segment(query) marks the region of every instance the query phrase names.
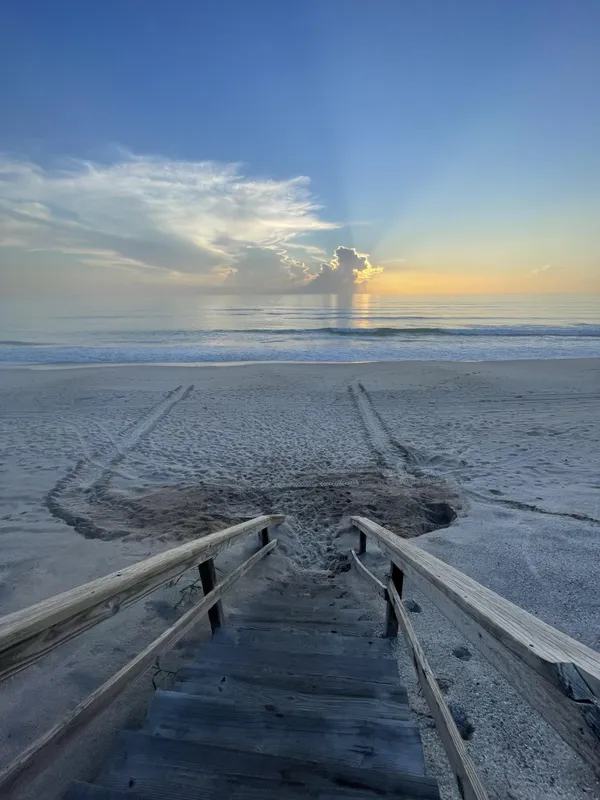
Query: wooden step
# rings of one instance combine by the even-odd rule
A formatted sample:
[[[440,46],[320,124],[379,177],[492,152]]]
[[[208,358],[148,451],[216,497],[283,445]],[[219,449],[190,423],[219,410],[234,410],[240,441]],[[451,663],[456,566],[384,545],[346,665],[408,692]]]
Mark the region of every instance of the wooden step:
[[[151,704],[144,729],[148,733],[166,738],[214,745],[238,751],[255,752],[328,764],[395,771],[424,775],[424,762],[418,726],[410,722],[361,719],[328,719],[327,715],[283,713],[269,710],[249,711],[208,698],[177,692],[157,691]]]
[[[325,714],[332,720],[351,717],[358,719],[410,720],[410,710],[405,690],[400,686],[395,696],[403,700],[383,700],[361,697],[335,696],[294,691],[263,685],[257,685],[249,692],[247,684],[238,684],[234,681],[228,680],[223,683],[214,683],[212,690],[207,689],[205,682],[201,685],[188,682],[176,683],[171,690],[219,700],[249,711],[266,709],[285,714],[294,713]]]
[[[106,769],[98,780],[105,786],[142,793],[144,800],[282,800],[305,800],[380,800],[383,796],[396,800],[439,800],[435,781],[422,776],[309,762],[255,752],[238,752],[208,744],[170,740],[142,733],[125,732],[120,735]]]
[[[400,686],[391,641],[378,636],[383,627],[383,606],[380,621],[370,620],[350,593],[330,581],[307,583],[294,576],[290,581],[271,582],[264,593],[227,615],[235,625],[217,630],[211,642],[199,646],[193,665],[179,669],[174,691],[156,691],[142,731],[122,733],[96,785],[72,782],[64,800],[309,800],[381,800],[384,796],[401,800],[440,800],[435,781],[424,777],[425,765],[418,726],[411,722],[406,690]]]
[[[340,586],[334,582],[330,583],[306,583],[302,581],[295,581],[291,582],[272,582],[268,585],[265,584],[265,589],[257,599],[265,595],[284,596],[292,599],[308,597],[332,597],[336,599],[347,599],[355,603],[359,602],[357,598],[347,589]]]
[[[322,593],[318,594],[306,593],[291,594],[287,592],[281,593],[270,591],[252,599],[251,604],[246,602],[239,608],[252,607],[259,605],[272,605],[283,606],[287,608],[313,608],[325,611],[331,608],[342,610],[353,610],[359,613],[364,610],[354,598],[348,594],[337,592]]]
[[[177,682],[177,687],[192,694],[207,696],[229,695],[230,691],[232,697],[243,692],[256,693],[272,689],[315,696],[338,698],[368,698],[401,703],[406,703],[406,694],[402,687],[362,680],[321,676],[315,677],[281,673],[266,669],[255,669],[251,672],[242,667],[235,669],[229,667],[225,675],[222,669],[213,667],[197,667],[186,672],[186,679]]]
[[[305,629],[277,630],[270,628],[263,630],[252,628],[227,626],[217,630],[212,640],[221,644],[226,643],[233,645],[295,653],[310,653],[324,655],[355,657],[393,658],[391,639],[337,635],[311,631]],[[202,645],[203,649],[211,645]]]
[[[227,617],[227,624],[236,627],[253,628],[258,630],[279,629],[288,631],[297,630],[307,632],[320,632],[325,634],[377,638],[384,628],[383,617],[380,623],[371,621],[351,619],[340,620],[322,619],[311,614],[293,618],[287,615],[285,608],[281,608],[276,612],[271,611],[266,615],[262,613],[258,616],[249,613],[228,612]]]
[[[150,800],[149,796],[145,794],[143,795],[138,792],[114,789],[106,786],[100,786],[73,780],[69,785],[66,792],[63,796],[63,800]]]
[[[329,624],[336,621],[351,623],[362,621],[367,621],[365,611],[354,607],[346,608],[339,608],[334,605],[318,603],[310,602],[289,604],[285,602],[255,602],[238,608],[234,613],[238,616],[245,616],[252,619],[270,619],[282,617],[288,621],[314,621],[320,624]]]
[[[296,632],[305,634],[314,633],[325,635],[338,635],[365,638],[378,638],[384,632],[384,621],[380,624],[367,621],[348,623],[333,622],[329,624],[319,623],[315,625],[311,622],[304,622],[297,620],[291,622],[281,616],[273,620],[256,620],[230,611],[227,615],[227,624],[231,626],[263,631],[282,631],[291,633]]]
[[[294,653],[272,650],[266,651],[259,648],[241,647],[215,641],[200,649],[193,666],[180,668],[176,676],[179,681],[188,679],[195,669],[211,666],[222,669],[225,676],[229,667],[236,669],[243,667],[250,670],[257,669],[304,676],[323,676],[355,679],[389,684],[397,687],[399,680],[397,664],[393,659],[375,659],[367,657],[350,657],[298,652]]]

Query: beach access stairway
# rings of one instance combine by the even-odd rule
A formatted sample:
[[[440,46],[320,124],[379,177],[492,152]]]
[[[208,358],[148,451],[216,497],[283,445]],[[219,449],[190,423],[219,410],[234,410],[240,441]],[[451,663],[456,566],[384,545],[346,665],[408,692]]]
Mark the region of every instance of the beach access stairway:
[[[171,800],[271,798],[336,798],[354,800],[384,796],[406,800],[439,798],[435,780],[426,777],[418,724],[411,720],[406,691],[399,684],[397,665],[389,639],[373,638],[373,623],[365,622],[353,599],[332,581],[317,584],[277,582],[244,612],[229,618],[230,626],[217,628],[210,643],[200,645],[191,665],[179,670],[172,691],[156,691],[141,732],[122,732],[94,786],[75,782],[65,795],[65,800]]]
[[[350,519],[358,534],[358,548],[349,552],[353,566],[381,598],[386,617],[380,636],[374,635],[374,625],[334,578],[313,582],[308,573],[299,573],[289,580],[263,581],[270,586],[258,599],[246,599],[241,609],[225,623],[222,601],[232,586],[278,546],[271,534],[285,519],[280,515],[265,515],[196,539],[0,619],[0,681],[6,679],[128,606],[193,569],[204,594],[163,633],[0,771],[0,798],[19,798],[25,786],[47,768],[70,740],[182,638],[193,634],[200,619],[208,615],[213,640],[199,645],[192,664],[179,669],[173,689],[155,691],[143,729],[118,733],[112,754],[93,783],[72,783],[64,796],[64,784],[51,795],[76,800],[194,800],[294,798],[437,798],[436,781],[425,776],[419,729],[410,716],[406,692],[400,685],[390,642],[401,632],[461,796],[467,800],[485,800],[489,797],[405,610],[402,595],[405,578],[443,613],[465,639],[483,655],[568,744],[600,774],[600,654],[525,611],[424,550],[363,516]],[[258,534],[258,549],[217,583],[214,559],[220,552],[253,534]],[[372,574],[361,559],[369,542],[390,557],[390,572],[384,583]]]

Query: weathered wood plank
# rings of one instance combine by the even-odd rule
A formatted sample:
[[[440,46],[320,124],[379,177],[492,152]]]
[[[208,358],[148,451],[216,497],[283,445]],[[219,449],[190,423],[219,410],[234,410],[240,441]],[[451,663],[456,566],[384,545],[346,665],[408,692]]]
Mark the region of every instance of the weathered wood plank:
[[[457,728],[403,605],[402,601],[391,579],[388,585],[389,598],[394,607],[399,626],[402,630],[410,650],[419,681],[435,722],[441,740],[456,778],[460,794],[466,800],[488,800],[488,795],[479,777],[476,769]]]
[[[369,637],[345,636],[341,634],[331,635],[322,632],[308,631],[296,628],[289,630],[280,629],[268,631],[263,631],[252,628],[226,626],[217,631],[212,641],[269,650],[283,650],[288,653],[308,653],[343,656],[347,658],[362,657],[381,659],[395,659],[390,641],[380,637]],[[203,643],[198,650],[198,655],[211,646],[211,643]]]
[[[351,657],[332,655],[320,655],[313,652],[289,652],[283,648],[279,651],[264,651],[260,646],[254,647],[247,645],[240,647],[213,640],[211,644],[201,649],[193,666],[181,668],[178,672],[178,680],[185,680],[196,669],[211,668],[222,671],[225,676],[229,668],[238,670],[243,668],[249,671],[260,671],[265,673],[265,680],[268,681],[268,672],[273,671],[289,675],[322,676],[351,679],[386,684],[394,687],[398,685],[398,668],[395,660],[386,658],[380,659],[369,658],[358,655]]]
[[[312,605],[303,603],[296,606],[290,606],[280,603],[256,602],[246,608],[230,613],[229,618],[238,624],[251,627],[254,622],[259,622],[295,625],[299,624],[312,625],[315,630],[321,629],[344,633],[347,627],[355,627],[362,632],[366,620],[361,619],[365,615],[364,611],[355,609],[341,609],[321,604]],[[375,626],[371,621],[370,626]]]
[[[61,800],[149,800],[146,796],[144,797],[136,792],[122,791],[106,787],[98,786],[78,781],[72,781]]]
[[[253,752],[233,751],[212,745],[163,739],[143,733],[124,732],[119,735],[113,755],[100,780],[105,785],[130,791],[130,782],[133,777],[135,789],[154,798],[177,800],[232,800],[260,800],[308,798],[323,798],[340,800],[388,798],[392,800],[440,800],[434,779],[405,773],[328,765]]]
[[[386,598],[386,589],[385,584],[378,579],[360,560],[356,552],[352,548],[351,552],[354,562],[357,567],[360,574],[367,578],[373,583],[375,584],[378,594],[385,598]]]
[[[340,717],[332,719],[321,713],[310,715],[306,713],[280,713],[271,709],[247,710],[234,704],[225,704],[212,698],[159,690],[154,695],[144,728],[147,732],[160,737],[220,746],[243,752],[256,752],[317,762],[323,764],[403,771],[424,776],[424,760],[418,726],[412,722]]]
[[[252,533],[282,522],[285,517],[278,515],[265,515],[172,549],[14,613],[0,619],[0,681],[34,663],[51,651],[180,575],[184,571],[199,565],[233,543]]]
[[[600,772],[600,654],[530,614],[439,559],[364,517],[352,517],[353,523],[361,530],[376,540],[380,547],[406,575],[498,670],[549,723],[566,742]]]
[[[393,700],[388,697],[383,700],[378,698],[329,695],[312,691],[304,692],[293,689],[274,686],[267,678],[264,684],[253,684],[250,692],[247,686],[228,677],[224,683],[220,683],[222,677],[216,680],[213,673],[213,680],[203,680],[200,692],[195,691],[199,683],[192,680],[175,683],[171,690],[216,699],[221,703],[228,702],[234,703],[236,708],[242,709],[246,712],[257,710],[263,711],[266,707],[275,709],[277,713],[312,714],[320,713],[332,720],[342,717],[346,718],[350,717],[377,720],[411,720],[408,697],[405,688],[398,685],[394,690]],[[316,684],[313,676],[312,685]],[[328,677],[325,682],[330,683]]]
[[[341,634],[345,636],[371,637],[375,635],[375,624],[371,621],[361,621],[355,622],[337,621],[324,625],[313,619],[303,621],[298,619],[290,619],[285,616],[285,610],[281,610],[277,617],[266,619],[259,619],[249,618],[232,612],[228,613],[228,624],[244,627],[249,629],[265,631],[274,631],[283,628],[290,631],[295,630],[303,632],[320,631],[323,635],[336,634]]]
[[[185,678],[179,685],[182,690],[197,695],[215,695],[215,687],[219,695],[227,697],[231,689],[237,692],[255,693],[262,690],[266,685],[292,693],[296,692],[318,696],[337,697],[369,698],[401,704],[406,702],[405,690],[398,684],[371,682],[361,679],[323,676],[307,676],[295,673],[289,674],[266,668],[256,669],[252,672],[243,666],[237,667],[228,665],[225,673],[223,669],[210,666],[187,668],[184,674]]]
[[[261,549],[233,571],[205,597],[185,614],[135,658],[83,701],[64,719],[32,744],[0,773],[0,796],[7,799],[9,790],[14,792],[25,778],[41,772],[51,759],[59,746],[65,743],[80,729],[104,709],[134,680],[139,677],[152,666],[157,656],[165,652],[194,626],[201,615],[207,612],[210,607],[226,593],[228,589],[276,546],[278,540],[273,540],[268,546]]]

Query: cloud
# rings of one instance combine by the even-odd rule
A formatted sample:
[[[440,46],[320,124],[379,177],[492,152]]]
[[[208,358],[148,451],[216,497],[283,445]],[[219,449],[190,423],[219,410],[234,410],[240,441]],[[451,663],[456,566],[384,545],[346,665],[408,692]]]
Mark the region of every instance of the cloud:
[[[553,269],[556,269],[552,265],[548,264],[540,268],[536,268],[531,271],[531,275],[537,277]]]
[[[289,256],[286,250],[279,248],[266,248],[248,247],[235,265],[230,268],[221,286],[224,290],[257,292],[257,288],[277,293],[293,292],[304,287],[312,277],[306,264]]]
[[[375,267],[370,264],[368,255],[360,252],[353,248],[338,246],[335,251],[333,259],[329,262],[322,263],[317,274],[303,287],[308,291],[320,293],[346,293],[356,291],[360,286],[364,288],[367,282],[384,270],[380,265]]]
[[[321,206],[314,200],[306,177],[277,180],[252,178],[243,174],[238,164],[225,164],[209,161],[193,162],[124,154],[117,163],[103,164],[74,160],[59,169],[46,168],[31,162],[0,158],[0,269],[44,256],[60,278],[60,268],[56,267],[57,256],[85,270],[93,267],[168,278],[184,275],[197,280],[200,285],[217,286],[222,282],[234,286],[270,290],[275,284],[296,286],[308,280],[324,256],[322,249],[300,240],[304,236],[339,227],[321,218]],[[293,250],[302,260],[292,257]]]

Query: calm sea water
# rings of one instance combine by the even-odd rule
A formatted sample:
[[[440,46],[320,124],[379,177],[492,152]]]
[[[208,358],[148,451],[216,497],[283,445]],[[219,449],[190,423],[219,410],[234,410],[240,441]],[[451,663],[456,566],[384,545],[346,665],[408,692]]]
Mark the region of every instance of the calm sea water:
[[[463,360],[583,357],[600,356],[600,296],[571,295],[392,297],[364,295],[342,298],[335,296],[288,295],[245,297],[218,296],[192,298],[154,308],[146,307],[125,313],[61,314],[53,310],[32,314],[12,305],[3,306],[0,324],[0,363],[8,364],[183,363],[270,361],[348,362],[428,359]]]

